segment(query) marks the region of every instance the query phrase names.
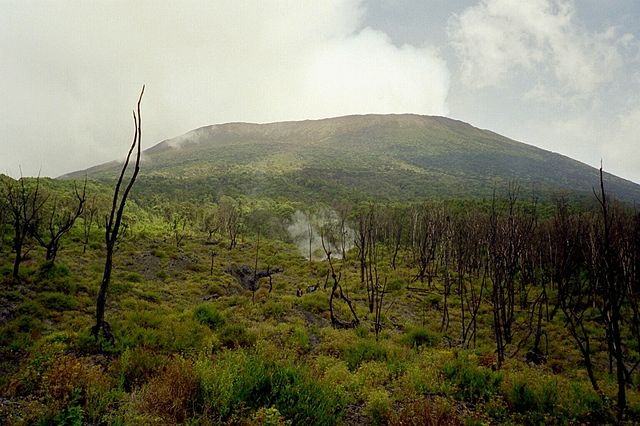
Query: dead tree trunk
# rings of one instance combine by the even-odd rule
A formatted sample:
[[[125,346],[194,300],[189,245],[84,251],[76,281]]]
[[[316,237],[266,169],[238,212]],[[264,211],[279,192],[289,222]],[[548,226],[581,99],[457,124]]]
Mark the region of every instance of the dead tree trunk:
[[[333,284],[330,295],[329,301],[329,305],[331,322],[333,327],[339,329],[356,328],[359,324],[359,320],[352,302],[344,293],[340,284],[341,274],[335,271],[331,257],[331,252],[326,247],[324,243],[324,237],[321,233],[321,243],[329,264],[331,276],[333,280]],[[349,322],[344,322],[340,320],[335,316],[333,304],[334,299],[336,296],[343,300],[348,306],[353,317],[353,320]]]
[[[40,212],[46,200],[39,192],[39,177],[37,177],[34,187],[29,187],[25,183],[25,179],[20,177],[19,181],[7,180],[5,182],[4,195],[6,200],[6,204],[14,229],[13,247],[15,254],[12,274],[13,282],[19,283],[19,270],[21,262],[25,259],[27,252],[23,252],[25,242],[28,235],[38,220]]]
[[[52,266],[59,250],[62,237],[70,231],[78,217],[82,214],[86,198],[86,178],[81,194],[74,185],[74,190],[77,201],[77,204],[73,210],[65,213],[60,213],[58,209],[59,207],[54,201],[48,222],[45,229],[41,229],[40,224],[36,223],[31,229],[31,234],[46,251],[45,261]]]
[[[137,104],[137,114],[135,109],[133,113],[134,127],[134,137],[115,187],[110,214],[106,218],[105,234],[106,248],[105,266],[96,305],[96,323],[92,328],[91,333],[98,340],[101,331],[106,339],[112,341],[113,337],[109,324],[104,319],[107,292],[110,282],[113,263],[113,253],[119,233],[127,198],[139,173],[139,169],[141,153],[141,119],[140,106],[144,91],[143,85]],[[119,197],[120,190],[133,152],[137,147],[137,151],[133,173],[128,182],[121,197]]]

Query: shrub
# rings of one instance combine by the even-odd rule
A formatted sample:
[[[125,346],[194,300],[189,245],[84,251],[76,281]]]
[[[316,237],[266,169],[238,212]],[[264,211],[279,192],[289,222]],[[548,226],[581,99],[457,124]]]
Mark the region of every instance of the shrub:
[[[593,389],[588,382],[574,381],[570,383],[570,387],[565,399],[563,399],[563,408],[569,418],[576,419],[583,419],[598,423],[612,423],[615,415],[609,411],[608,405]]]
[[[456,386],[456,396],[460,399],[474,403],[482,400],[486,400],[498,393],[502,380],[502,374],[483,368],[471,365],[468,360],[459,358],[452,363],[445,365],[444,372],[445,378]]]
[[[220,332],[219,337],[222,346],[230,349],[253,346],[255,344],[256,338],[253,334],[248,332],[242,325],[235,324],[231,324],[222,328]]]
[[[150,291],[143,291],[139,293],[139,297],[144,300],[149,301],[147,302],[157,303],[161,300],[159,296],[156,292]]]
[[[123,274],[122,278],[126,281],[132,283],[141,283],[144,279],[144,278],[141,274],[134,272],[129,272],[125,274]]]
[[[287,426],[291,425],[291,421],[286,421],[282,416],[279,411],[276,407],[264,408],[266,407],[261,407],[254,415],[251,424],[257,426]]]
[[[294,348],[300,353],[307,353],[311,348],[309,336],[305,328],[301,327],[296,327],[289,338],[289,341]]]
[[[30,332],[35,330],[40,323],[41,322],[29,315],[22,315],[15,320],[17,327],[20,332]]]
[[[55,292],[45,292],[40,295],[39,299],[42,305],[49,309],[57,311],[61,311],[72,310],[76,309],[78,304],[74,297],[67,295],[63,293]]]
[[[365,409],[367,414],[375,425],[386,424],[391,412],[392,402],[387,391],[383,389],[376,389],[368,394],[366,401],[366,405]]]
[[[68,294],[72,294],[76,292],[77,284],[72,281],[70,274],[69,268],[65,265],[59,262],[54,264],[50,262],[44,262],[36,273],[36,281],[39,289],[44,289],[52,291],[62,292]]]
[[[216,329],[222,325],[225,321],[223,316],[215,307],[210,304],[203,303],[197,306],[194,311],[194,318],[202,324],[207,326],[212,329]]]
[[[356,370],[364,361],[386,361],[387,357],[387,353],[385,349],[376,342],[371,340],[359,340],[355,345],[347,346],[343,351],[343,357],[349,369],[352,371]]]
[[[362,338],[367,338],[369,335],[369,328],[366,326],[362,324],[360,324],[354,330],[357,337]]]
[[[101,398],[102,394],[110,388],[111,382],[99,367],[84,359],[65,355],[57,358],[49,370],[42,377],[40,385],[40,392],[49,402],[49,406],[58,411],[77,406],[85,408],[93,404],[93,402]]]
[[[82,426],[84,423],[84,418],[82,408],[78,406],[73,406],[60,411],[53,419],[53,424],[57,426]]]
[[[26,300],[18,309],[18,314],[27,314],[33,316],[37,318],[44,318],[46,315],[46,311],[40,303],[34,300]]]
[[[244,350],[226,351],[213,363],[208,359],[200,360],[197,367],[200,379],[200,386],[205,413],[210,416],[213,423],[222,423],[234,413],[243,408],[275,407],[283,417],[297,424],[331,425],[336,423],[342,413],[345,403],[329,384],[319,382],[303,367],[286,363],[280,364]]]
[[[124,350],[116,364],[116,370],[118,377],[119,387],[125,391],[129,392],[136,387],[140,386],[146,382],[157,373],[161,366],[166,363],[166,358],[157,354],[152,351],[141,348],[128,349],[128,348]]]
[[[305,294],[300,298],[299,297],[298,302],[303,309],[309,312],[317,314],[321,314],[326,311],[328,311],[328,301],[326,296],[321,292],[315,292],[311,293]]]
[[[282,319],[285,313],[285,308],[282,303],[273,300],[269,300],[264,303],[262,308],[264,315],[270,317],[277,320]]]
[[[417,327],[409,330],[406,334],[404,340],[409,346],[418,350],[420,346],[431,347],[435,345],[439,341],[439,336],[436,334],[423,327]]]
[[[510,393],[510,402],[514,410],[521,413],[532,411],[540,411],[540,404],[537,396],[532,389],[527,383],[519,382],[521,383],[514,383]]]
[[[25,325],[29,323],[31,317],[26,317],[24,316],[19,318],[15,321],[0,327],[0,347],[5,348],[10,351],[19,352],[27,351],[33,344],[33,339],[32,341],[30,330],[24,330]]]
[[[455,410],[455,407],[445,398],[438,397],[434,398],[425,398],[403,405],[399,410],[394,412],[390,419],[389,424],[395,426],[439,426],[443,425],[458,426],[471,423],[467,422],[464,423]]]
[[[198,378],[191,362],[176,356],[162,372],[152,379],[138,392],[133,395],[133,405],[137,411],[158,417],[165,423],[170,424],[182,423],[193,414],[198,388]]]

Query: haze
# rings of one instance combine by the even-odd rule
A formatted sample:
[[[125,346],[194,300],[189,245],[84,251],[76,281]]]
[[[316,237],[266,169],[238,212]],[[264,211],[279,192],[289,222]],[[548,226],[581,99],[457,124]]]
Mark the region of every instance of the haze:
[[[144,148],[201,126],[232,121],[263,122],[317,118],[364,113],[412,113],[449,116],[597,166],[602,158],[606,170],[640,183],[640,152],[637,136],[640,132],[640,27],[640,5],[635,1],[496,0],[466,1],[337,0],[333,1],[137,2],[44,2],[4,1],[0,15],[0,74],[2,155],[0,159],[0,173],[55,176],[121,157],[130,141],[132,127],[131,110],[143,82],[147,85],[143,108]]]

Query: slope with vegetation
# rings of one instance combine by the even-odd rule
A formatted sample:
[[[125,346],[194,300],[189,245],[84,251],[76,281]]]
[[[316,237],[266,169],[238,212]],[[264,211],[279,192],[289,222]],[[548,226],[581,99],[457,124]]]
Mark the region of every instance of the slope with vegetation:
[[[595,170],[576,162],[446,118],[407,115],[346,117],[316,121],[262,125],[230,124],[201,129],[146,150],[142,173],[133,187],[138,168],[112,164],[90,169],[91,181],[0,178],[0,417],[8,424],[245,424],[249,425],[330,424],[600,424],[640,422],[639,366],[640,362],[640,214],[610,199],[613,193],[626,202],[640,199],[638,186]],[[599,181],[600,189],[590,204],[578,203]],[[138,120],[130,156],[141,140]],[[113,177],[120,176],[113,199]]]
[[[451,198],[490,198],[495,187],[501,188],[515,180],[529,192],[534,191],[547,200],[559,194],[592,199],[592,187],[598,187],[598,171],[593,168],[564,156],[511,140],[497,134],[448,118],[405,114],[350,116],[318,120],[264,124],[232,123],[203,127],[176,138],[162,142],[144,151],[145,171],[138,184],[137,191],[148,196],[162,194],[177,200],[187,196],[195,200],[208,199],[215,200],[221,195],[239,196],[244,195],[330,202],[336,199],[364,200],[383,199],[394,201],[420,200],[426,197]],[[611,175],[604,175],[610,192],[620,199],[628,201],[640,201],[640,186]],[[119,169],[118,163],[109,163],[69,175],[67,177],[113,179]]]
[[[114,251],[114,266],[105,315],[111,325],[114,340],[95,339],[91,333],[104,262],[104,215],[109,211],[111,186],[89,181],[82,215],[63,237],[55,261],[46,261],[46,251],[28,233],[17,277],[13,277],[15,225],[5,202],[0,210],[0,275],[2,280],[0,314],[0,416],[10,424],[509,424],[598,424],[640,420],[638,313],[639,216],[606,198],[599,208],[585,210],[561,201],[555,206],[528,200],[513,186],[500,189],[494,201],[360,202],[344,199],[332,206],[252,195],[195,203],[139,192],[124,213],[122,233]],[[66,180],[25,179],[19,182],[6,179],[2,191],[21,186],[43,213],[50,210],[53,200],[70,200],[58,212],[73,211],[74,185]],[[288,233],[302,216],[305,220],[301,239]],[[310,240],[312,255],[305,258]]]

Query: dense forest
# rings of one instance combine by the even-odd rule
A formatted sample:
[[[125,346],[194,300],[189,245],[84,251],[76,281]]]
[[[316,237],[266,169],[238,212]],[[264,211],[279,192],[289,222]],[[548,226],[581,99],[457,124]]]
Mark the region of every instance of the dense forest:
[[[0,214],[0,272],[2,279],[0,315],[1,416],[10,424],[476,424],[609,423],[640,420],[640,299],[638,277],[640,262],[640,216],[635,209],[611,199],[604,185],[594,190],[594,201],[589,209],[562,199],[541,203],[512,183],[485,200],[390,203],[340,201],[332,205],[249,197],[226,197],[205,203],[175,202],[132,190],[129,202],[122,206],[119,234],[113,234],[122,198],[132,175],[124,173],[119,197],[112,198],[115,184],[38,178],[2,179]],[[109,248],[114,260],[102,320],[96,318]]]

